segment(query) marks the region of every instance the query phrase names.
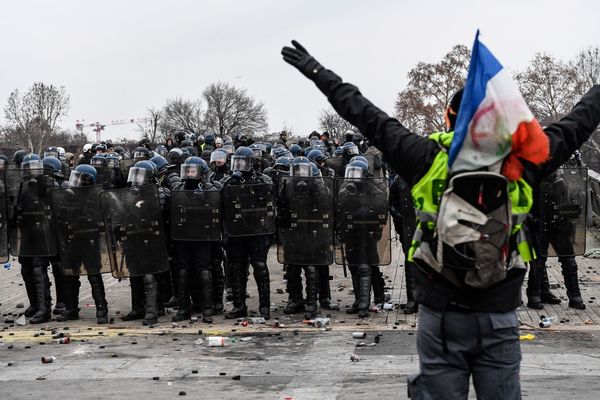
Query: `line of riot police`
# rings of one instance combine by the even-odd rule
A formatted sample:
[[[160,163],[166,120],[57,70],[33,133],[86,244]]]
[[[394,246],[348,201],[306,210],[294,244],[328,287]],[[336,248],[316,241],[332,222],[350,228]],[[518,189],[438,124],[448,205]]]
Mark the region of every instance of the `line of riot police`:
[[[278,261],[284,265],[288,296],[285,314],[303,313],[312,318],[320,308],[328,309],[340,306],[331,302],[330,267],[334,262],[350,269],[355,299],[345,311],[367,317],[372,297],[376,305],[385,302],[385,282],[379,267],[391,263],[389,208],[406,255],[416,223],[409,188],[395,176],[386,179],[386,167],[378,150],[365,144],[361,134],[349,133],[344,144],[336,148],[314,131],[305,142],[288,146],[285,133],[276,143],[249,143],[245,138],[188,137],[177,134],[175,144],[153,146],[145,140],[130,154],[121,147],[109,148],[104,144],[86,145],[78,166],[71,171],[66,158],[57,148],[48,148],[43,159],[21,150],[15,153],[12,165],[5,156],[0,156],[3,173],[2,229],[0,233],[0,257],[18,256],[30,305],[25,314],[33,324],[50,320],[51,298],[47,268],[52,265],[55,284],[57,321],[78,320],[80,275],[88,275],[98,324],[108,323],[108,307],[102,273],[131,280],[131,311],[122,317],[126,320],[143,320],[144,325],[155,325],[167,306],[178,308],[174,321],[188,320],[194,312],[201,314],[204,322],[211,323],[213,315],[224,313],[223,297],[233,301],[233,308],[224,315],[227,319],[247,316],[246,296],[250,265],[257,285],[260,315],[270,319],[270,277],[266,254],[276,242]],[[582,300],[572,270],[573,256],[581,251],[582,231],[578,228],[569,234],[578,245],[560,254],[568,290],[570,306],[581,308]],[[530,304],[549,302],[548,289],[542,282],[544,261],[530,272]],[[412,263],[405,259],[407,303],[405,313],[418,311],[412,296]],[[572,210],[583,201],[576,196],[560,206],[553,200],[550,207]],[[584,177],[565,170],[579,194]],[[581,208],[569,222],[582,217]],[[561,213],[563,219],[575,214]]]

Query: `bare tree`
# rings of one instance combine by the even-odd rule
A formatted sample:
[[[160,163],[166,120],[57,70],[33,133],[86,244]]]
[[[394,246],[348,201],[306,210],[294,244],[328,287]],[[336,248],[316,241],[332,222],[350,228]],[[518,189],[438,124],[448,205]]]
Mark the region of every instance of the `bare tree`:
[[[515,73],[515,78],[523,95],[533,114],[544,126],[557,121],[569,112],[579,97],[580,92],[576,69],[572,63],[567,63],[552,56],[544,53],[537,53],[524,71]]]
[[[600,48],[597,46],[581,50],[576,56],[573,62],[577,77],[578,85],[578,91],[580,96],[586,93],[592,86],[600,83]],[[598,128],[583,145],[581,149],[582,155],[585,162],[590,168],[596,171],[600,171],[600,130]]]
[[[163,118],[164,113],[154,108],[147,108],[147,116],[144,123],[138,123],[138,130],[141,134],[141,138],[150,140],[151,143],[163,143],[166,141],[165,132],[162,128]]]
[[[201,100],[185,100],[181,98],[168,99],[162,111],[162,121],[160,124],[160,130],[164,132],[165,138],[177,131],[184,131],[190,133],[199,133],[204,130],[202,105]]]
[[[470,51],[465,45],[456,45],[437,63],[431,63],[419,62],[408,74],[409,81],[406,88],[398,94],[395,106],[395,117],[410,130],[416,133],[426,134],[445,130],[444,113],[454,93],[463,86],[467,75],[470,58]]]
[[[263,136],[266,132],[268,127],[266,111],[263,103],[257,101],[247,93],[246,89],[241,89],[227,83],[221,82],[217,82],[209,85],[203,92],[203,96],[207,104],[207,109],[204,120],[206,129],[220,136],[242,133],[248,136]]]
[[[58,123],[66,115],[69,108],[69,98],[64,87],[58,87],[40,82],[36,82],[23,96],[17,88],[11,93],[4,111],[9,126],[11,145],[28,148],[31,152],[40,153],[48,144],[52,136],[57,134],[60,130]]]
[[[331,108],[321,110],[321,113],[319,117],[319,128],[323,131],[327,131],[330,135],[330,139],[342,139],[346,131],[351,130],[357,130],[354,126],[345,120],[332,108]]]

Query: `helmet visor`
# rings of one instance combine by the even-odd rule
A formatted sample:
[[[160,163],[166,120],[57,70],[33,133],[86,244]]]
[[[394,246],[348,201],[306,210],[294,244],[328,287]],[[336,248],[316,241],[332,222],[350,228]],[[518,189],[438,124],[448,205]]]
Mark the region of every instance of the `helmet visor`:
[[[346,167],[344,177],[353,179],[366,177],[367,173],[367,171],[361,167],[351,166],[350,165]]]
[[[105,162],[105,159],[103,158],[95,158],[95,157],[90,160],[90,165],[94,166],[95,167],[100,167],[104,166]]]
[[[262,153],[263,153],[261,149],[257,148],[254,148],[252,149],[254,157],[260,157],[258,158],[262,157]]]
[[[227,157],[227,153],[222,151],[216,151],[211,153],[210,162],[210,163],[214,163],[218,166],[221,166],[225,164]]]
[[[81,171],[72,170],[68,181],[68,185],[72,187],[77,187],[94,184],[95,183],[93,178],[90,174],[79,172]]]
[[[223,148],[228,154],[234,154],[235,150],[235,148],[233,144],[225,144],[224,143]]]
[[[144,152],[140,151],[136,151],[135,153],[134,151],[134,159],[145,159],[147,158],[147,154]]]
[[[246,172],[251,170],[251,162],[245,157],[236,156],[234,155],[231,160],[231,171],[237,171]]]
[[[44,153],[44,157],[53,157],[58,158],[59,156],[59,152],[57,151],[45,151]]]
[[[32,160],[22,165],[22,168],[29,171],[31,175],[36,176],[43,175],[44,171],[43,161],[39,160]]]
[[[358,148],[355,144],[354,146],[347,146],[346,149],[345,148],[347,154],[352,155],[358,155],[359,153]]]
[[[294,164],[295,165],[292,165],[291,173],[292,171],[292,176],[304,177],[308,177],[312,176],[312,169],[310,164]]]
[[[181,165],[180,174],[180,178],[183,180],[199,180],[201,177],[200,169],[198,165],[192,164],[183,164]]]
[[[150,172],[148,169],[139,167],[131,167],[129,171],[127,182],[131,184],[131,186],[140,186],[149,183]]]

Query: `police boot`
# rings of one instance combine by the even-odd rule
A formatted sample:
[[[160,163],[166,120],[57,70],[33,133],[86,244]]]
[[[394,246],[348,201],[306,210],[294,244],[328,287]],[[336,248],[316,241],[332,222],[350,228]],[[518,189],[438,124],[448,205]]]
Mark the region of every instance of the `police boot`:
[[[260,261],[256,261],[252,263],[253,267],[253,273],[257,286],[259,298],[259,311],[262,317],[266,320],[270,320],[270,278],[268,268],[265,262]]]
[[[101,274],[92,274],[87,276],[90,283],[91,289],[91,293],[95,303],[96,307],[96,318],[98,324],[108,324],[108,312],[107,301],[106,301],[104,284],[102,278]]]
[[[414,296],[413,289],[414,291],[413,274],[413,270],[414,266],[411,262],[407,262],[405,265],[406,290],[407,296],[407,302],[404,309],[404,314],[414,314],[418,312],[418,304],[414,300]]]
[[[178,308],[178,312],[172,319],[173,322],[177,322],[187,320],[191,318],[190,307],[189,282],[189,274],[187,269],[179,269],[177,279]]]
[[[329,276],[329,266],[320,266],[316,267],[318,278],[319,304],[322,308],[327,309],[331,309],[331,296]]]
[[[169,303],[173,293],[172,288],[170,271],[165,271],[160,273],[156,274],[156,278],[158,283],[158,291],[157,306],[158,316],[165,316],[165,306]]]
[[[213,315],[218,315],[223,313],[223,309],[224,307],[223,302],[224,282],[224,278],[223,269],[220,260],[218,263],[214,261],[212,271],[213,293]]]
[[[202,270],[198,272],[199,278],[199,285],[201,289],[202,305],[202,322],[207,323],[212,323],[213,321],[212,314],[213,316],[213,285],[212,270]]]
[[[234,308],[225,315],[225,319],[233,319],[245,317],[247,316],[246,296],[247,274],[247,267],[245,264],[231,263],[230,268],[232,283],[232,291]]]
[[[541,301],[541,284],[542,274],[545,262],[544,263],[541,259],[531,260],[529,271],[528,282],[526,291],[528,299],[527,307],[533,309],[543,309],[544,307]]]
[[[550,287],[548,275],[547,268],[544,268],[542,273],[541,280],[541,287],[540,291],[541,293],[540,298],[541,296],[541,302],[545,304],[560,304],[561,300],[550,291]]]
[[[307,317],[310,319],[316,316],[318,308],[317,304],[318,290],[318,274],[315,266],[305,266],[306,286],[306,304],[305,309]]]
[[[21,268],[21,272],[25,286],[27,295],[30,305],[25,311],[24,314],[26,318],[32,317],[37,311],[37,307],[36,305],[37,301],[35,291],[35,284],[33,278],[31,263],[29,262],[23,262],[22,263],[20,259],[22,270]]]
[[[224,266],[225,274],[225,297],[227,301],[232,301],[233,299],[233,275],[231,263],[225,258],[223,262]]]
[[[371,266],[371,274],[372,284],[374,299],[374,304],[381,304],[385,302],[385,281],[382,272],[378,266]]]
[[[365,264],[360,264],[357,269],[358,275],[358,287],[359,291],[358,296],[358,314],[359,318],[365,318],[369,316],[369,311],[371,292],[371,269],[369,265]]]
[[[65,310],[62,314],[58,316],[56,320],[60,322],[64,322],[70,320],[79,320],[79,293],[80,283],[79,276],[65,276],[65,280],[64,284],[65,286],[66,306]]]
[[[202,313],[202,306],[201,289],[199,285],[199,277],[198,272],[195,268],[189,271],[190,280],[189,284],[190,288],[189,287],[189,292],[191,299],[191,311],[195,313]]]
[[[303,312],[305,308],[302,292],[301,279],[301,273],[300,266],[296,265],[288,265],[287,268],[286,275],[287,281],[288,301],[283,311],[286,314],[293,314]]]
[[[158,323],[157,307],[158,291],[158,284],[153,274],[148,274],[143,277],[143,283],[145,291],[145,300],[144,307],[145,313],[143,323],[143,325],[154,325]]]
[[[142,275],[135,277],[131,277],[130,280],[131,296],[132,310],[121,319],[128,322],[129,321],[143,319],[145,314],[144,309],[144,284]]]
[[[178,291],[178,269],[172,260],[170,263],[170,271],[171,295],[168,301],[163,306],[167,308],[172,308],[177,306],[178,302],[177,289]]]
[[[56,297],[56,303],[52,313],[56,315],[60,315],[65,311],[66,307],[67,297],[65,283],[65,279],[64,270],[62,264],[58,261],[55,260],[51,262],[52,268],[52,272],[54,280],[55,291]]]
[[[578,281],[578,274],[577,265],[574,257],[569,257],[559,258],[562,268],[562,272],[569,301],[568,305],[570,308],[581,309],[581,310],[586,309],[586,306],[582,299]]]
[[[354,314],[358,313],[359,295],[359,281],[358,277],[357,266],[349,266],[351,274],[352,284],[354,296],[354,302],[350,307],[346,309],[346,314]]]
[[[38,324],[50,321],[51,309],[51,300],[49,284],[46,267],[37,266],[33,268],[33,278],[35,291],[37,310],[35,314],[31,318],[29,322],[32,324]]]

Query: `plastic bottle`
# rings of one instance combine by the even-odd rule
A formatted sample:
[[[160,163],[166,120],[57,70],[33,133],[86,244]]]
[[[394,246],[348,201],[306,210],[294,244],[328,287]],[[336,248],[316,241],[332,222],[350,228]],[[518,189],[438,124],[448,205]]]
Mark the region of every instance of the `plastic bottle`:
[[[231,346],[231,344],[235,343],[235,340],[229,337],[215,336],[211,336],[205,339],[208,347],[226,347]]]

